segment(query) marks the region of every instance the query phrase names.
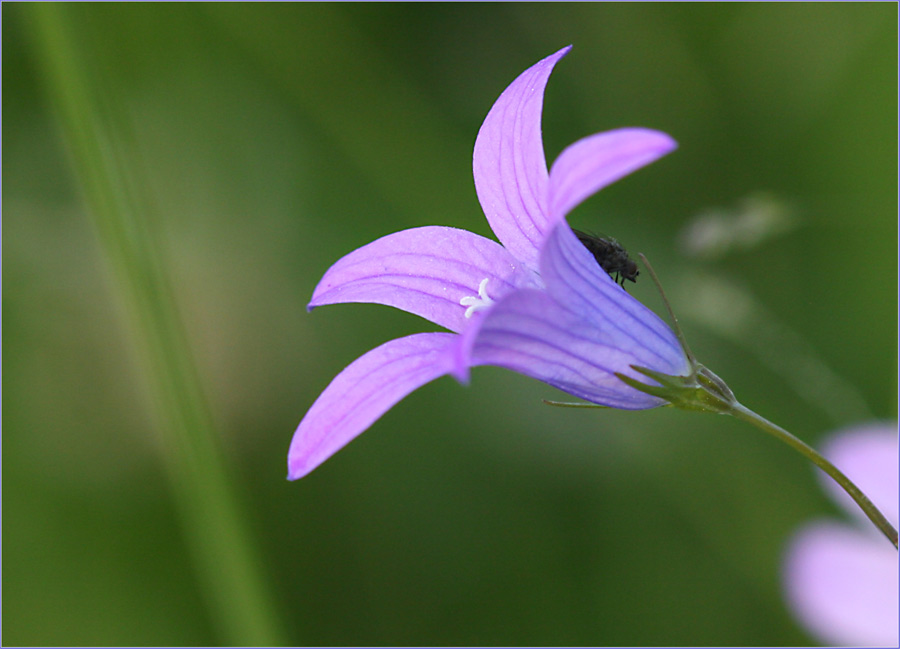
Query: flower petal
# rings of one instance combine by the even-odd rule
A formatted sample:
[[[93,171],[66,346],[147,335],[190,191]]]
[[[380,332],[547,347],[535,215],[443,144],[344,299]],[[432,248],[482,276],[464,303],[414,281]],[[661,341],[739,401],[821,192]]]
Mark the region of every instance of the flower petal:
[[[628,351],[635,359],[634,364],[671,375],[686,375],[690,370],[690,365],[676,336],[669,326],[653,312],[615,283],[573,233],[567,222],[563,220],[554,229],[548,238],[541,256],[541,273],[548,291],[561,306],[595,329],[597,338],[612,346]]]
[[[807,526],[793,541],[788,552],[785,567],[785,585],[789,601],[803,622],[829,646],[898,647],[898,553],[880,536],[834,522],[819,522]]]
[[[896,422],[875,422],[864,425],[855,425],[832,434],[822,447],[823,454],[863,491],[893,525],[897,527],[900,517],[900,499],[897,494],[900,487],[900,471],[898,467],[898,442]],[[864,529],[871,530],[871,526],[866,516],[846,492],[827,476],[820,475],[825,488],[835,500],[862,523]]]
[[[512,293],[492,307],[460,337],[454,353],[454,375],[465,381],[468,367],[485,364],[501,366],[538,379],[583,399],[616,408],[639,409],[662,405],[663,401],[627,386],[614,374],[621,373],[645,382],[647,378],[629,367],[635,365],[674,375],[687,374],[690,366],[673,332],[652,312],[614,283],[577,239],[563,220],[553,231],[547,241],[541,259],[542,274],[547,284],[546,290],[521,289]]]
[[[417,388],[449,372],[451,368],[450,358],[447,352],[457,336],[449,333],[422,333],[390,341],[368,352],[345,368],[329,385],[317,399],[298,426],[291,443],[288,455],[288,479],[293,480],[303,477],[366,429],[394,405]]]
[[[566,392],[591,402],[622,409],[639,409],[655,407],[663,404],[662,400],[631,388],[615,376],[615,372],[621,372],[642,380],[647,380],[632,370],[629,364],[643,364],[634,354],[613,344],[588,322],[560,306],[547,292],[533,289],[522,289],[511,294],[495,305],[471,327],[464,332],[457,343],[454,374],[464,382],[468,366],[495,365],[538,379]]]
[[[352,302],[378,303],[396,307],[421,316],[452,331],[460,332],[469,321],[465,318],[466,309],[459,301],[465,297],[478,295],[480,282],[488,278],[487,291],[495,301],[517,286],[534,286],[539,281],[534,273],[526,268],[496,242],[467,231],[449,227],[429,226],[406,230],[383,237],[346,255],[328,270],[316,288],[308,308],[329,304]]]
[[[678,145],[671,137],[662,132],[641,128],[624,128],[588,136],[578,141],[566,148],[555,161],[549,175],[548,210],[553,220],[563,219],[574,207],[599,190],[632,172],[652,162],[675,149]]]
[[[539,249],[545,234],[549,231],[546,200],[548,178],[541,133],[541,120],[544,89],[554,66],[572,47],[568,46],[530,67],[511,83],[494,104],[481,127],[476,140],[473,158],[474,179],[479,202],[496,236],[514,256],[534,268],[538,265]]]

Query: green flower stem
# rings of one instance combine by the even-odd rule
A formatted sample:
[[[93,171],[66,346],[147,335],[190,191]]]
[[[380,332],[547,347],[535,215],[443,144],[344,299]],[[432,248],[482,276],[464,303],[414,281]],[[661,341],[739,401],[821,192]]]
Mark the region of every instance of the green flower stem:
[[[618,372],[619,379],[636,389],[664,399],[674,406],[682,409],[729,415],[750,423],[792,447],[823,470],[843,488],[894,546],[898,548],[898,533],[884,516],[862,491],[845,475],[818,452],[790,433],[740,404],[723,380],[697,361],[689,347],[659,280],[652,266],[644,255],[640,255],[660,293],[683,351],[691,366],[691,372],[686,376],[671,376],[633,365],[634,370],[655,380],[659,385],[649,385]]]
[[[659,385],[650,385],[621,373],[616,374],[620,380],[636,389],[668,401],[673,406],[681,409],[734,416],[753,425],[792,447],[823,470],[843,488],[896,548],[898,547],[898,533],[866,495],[845,475],[818,452],[790,433],[742,405],[735,397],[723,380],[691,357],[692,370],[687,376],[671,376],[638,366],[630,366],[636,371],[653,379]]]
[[[818,452],[808,445],[787,431],[747,408],[736,401],[728,414],[751,424],[789,445],[814,463],[839,484],[894,546],[898,548],[898,532],[878,509],[860,489],[844,474]]]
[[[28,17],[48,94],[57,109],[82,191],[118,296],[127,311],[130,335],[136,347],[166,451],[166,466],[176,504],[211,617],[224,645],[273,646],[286,644],[278,615],[234,488],[214,423],[176,306],[163,255],[157,245],[149,202],[133,151],[126,151],[128,130],[121,110],[116,112],[114,90],[101,79],[102,66],[90,66],[90,36],[84,34],[83,10],[66,3],[31,3]]]

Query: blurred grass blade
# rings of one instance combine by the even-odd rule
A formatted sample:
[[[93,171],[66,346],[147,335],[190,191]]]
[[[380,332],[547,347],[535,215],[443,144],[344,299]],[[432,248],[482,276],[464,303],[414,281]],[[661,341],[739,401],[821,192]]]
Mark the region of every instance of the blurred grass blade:
[[[29,6],[35,44],[48,93],[59,114],[76,173],[87,202],[88,210],[112,274],[114,287],[127,312],[130,338],[134,342],[155,410],[157,425],[166,447],[166,463],[174,495],[211,616],[224,645],[285,645],[274,602],[262,576],[262,567],[240,511],[226,463],[174,301],[163,257],[155,241],[149,201],[140,198],[144,189],[135,159],[126,156],[127,121],[96,70],[85,64],[90,54],[78,44],[73,6],[65,3],[36,3]]]

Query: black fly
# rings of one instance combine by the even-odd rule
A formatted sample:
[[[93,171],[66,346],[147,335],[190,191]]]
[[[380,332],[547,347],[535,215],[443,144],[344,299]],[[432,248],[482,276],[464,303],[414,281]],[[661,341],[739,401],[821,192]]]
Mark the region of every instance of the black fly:
[[[614,238],[602,237],[585,233],[577,230],[573,230],[578,239],[594,257],[602,269],[609,274],[611,278],[623,287],[625,279],[635,282],[639,273],[637,265],[628,255],[627,251]]]

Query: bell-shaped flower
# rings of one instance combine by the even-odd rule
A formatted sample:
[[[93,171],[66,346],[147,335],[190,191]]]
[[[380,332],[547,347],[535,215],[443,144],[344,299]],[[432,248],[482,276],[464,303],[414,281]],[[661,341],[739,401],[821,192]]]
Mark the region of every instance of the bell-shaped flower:
[[[632,365],[669,375],[687,374],[691,367],[674,333],[661,319],[619,287],[576,237],[564,218],[573,208],[598,190],[673,150],[676,145],[667,134],[643,128],[625,128],[589,136],[564,149],[548,173],[540,132],[544,89],[555,63],[569,52],[568,46],[524,71],[499,97],[478,133],[473,156],[474,179],[479,202],[499,243],[464,230],[438,226],[421,227],[390,234],[344,256],[327,271],[315,290],[308,308],[344,302],[370,302],[393,306],[421,316],[453,332],[417,334],[392,340],[366,353],[343,370],[312,405],[294,435],[288,455],[289,479],[301,478],[366,429],[396,403],[417,388],[447,373],[465,381],[471,366],[496,365],[536,378],[586,401],[617,408],[640,409],[662,405],[666,401],[625,384],[616,374],[647,382],[647,376],[633,371]]]

